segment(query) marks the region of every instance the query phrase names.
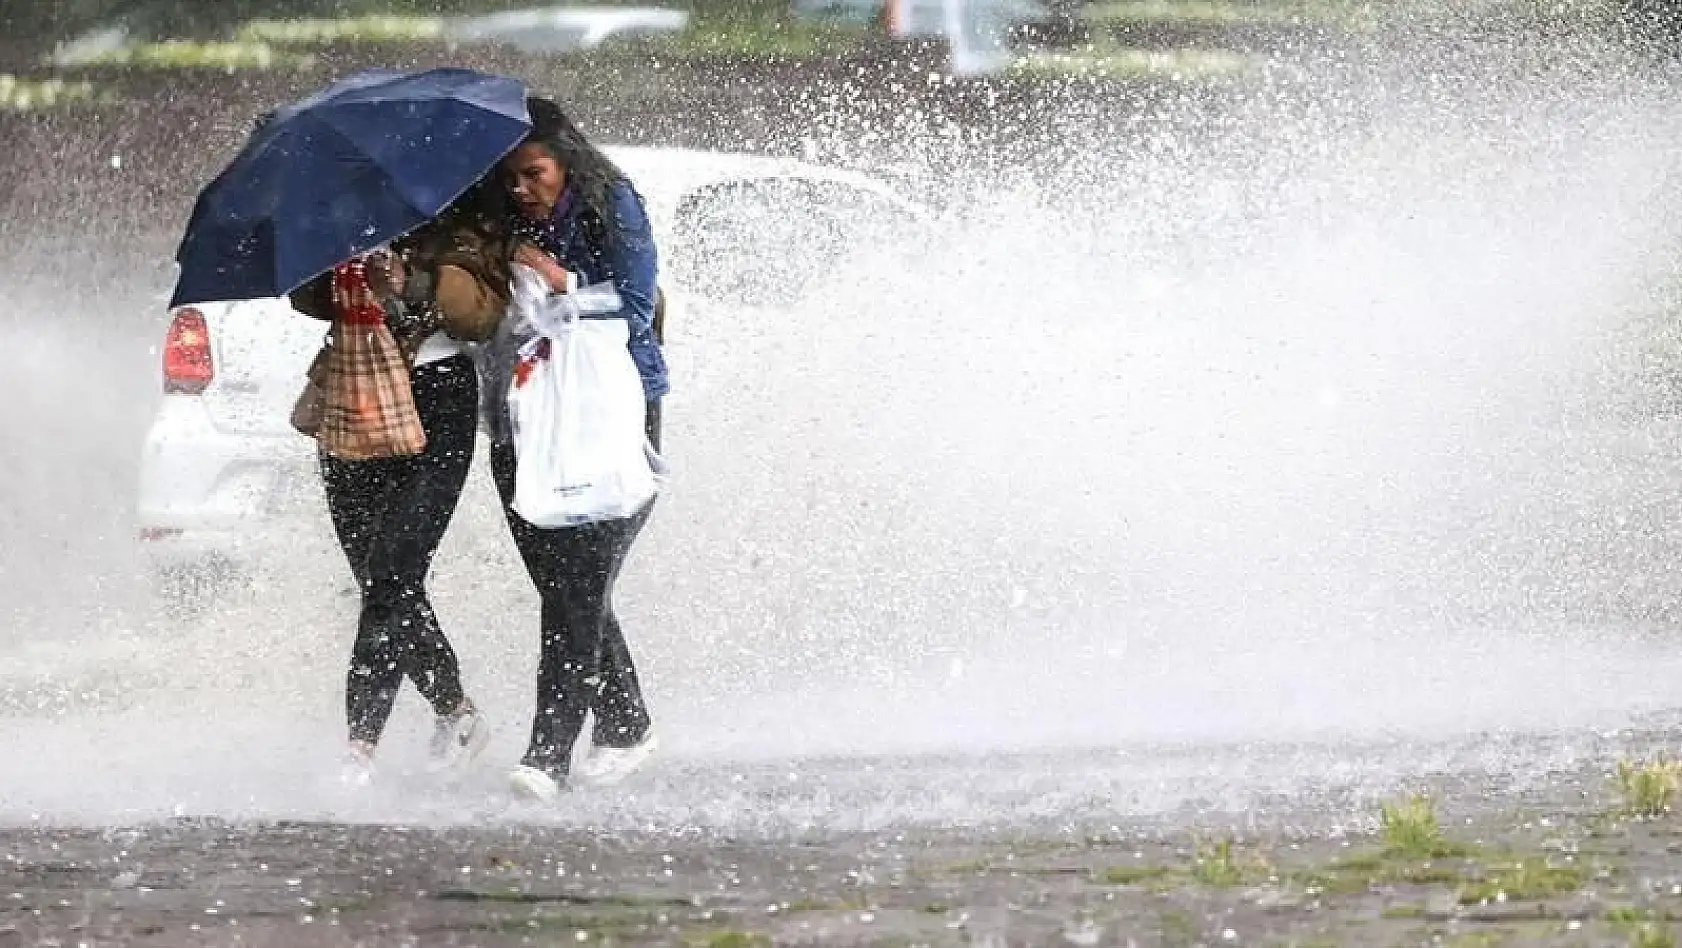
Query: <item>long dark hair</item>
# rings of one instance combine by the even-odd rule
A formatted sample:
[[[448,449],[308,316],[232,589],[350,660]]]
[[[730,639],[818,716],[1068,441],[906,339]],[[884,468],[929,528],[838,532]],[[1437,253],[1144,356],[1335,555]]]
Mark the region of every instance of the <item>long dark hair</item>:
[[[543,145],[565,170],[568,180],[583,208],[605,222],[611,222],[611,193],[613,186],[625,178],[623,172],[579,130],[558,104],[548,98],[532,96],[526,100],[533,126],[524,143]]]
[[[513,235],[509,226],[515,214],[514,206],[502,184],[493,174],[475,183],[409,239],[424,246],[434,255],[455,254],[449,262],[463,265],[461,251],[468,251],[468,256],[475,265],[475,274],[491,286],[506,286],[512,278]],[[471,240],[464,245],[462,235],[470,235]]]
[[[437,220],[450,226],[469,229],[487,237],[501,235],[514,208],[505,188],[493,175],[477,181],[440,213]]]

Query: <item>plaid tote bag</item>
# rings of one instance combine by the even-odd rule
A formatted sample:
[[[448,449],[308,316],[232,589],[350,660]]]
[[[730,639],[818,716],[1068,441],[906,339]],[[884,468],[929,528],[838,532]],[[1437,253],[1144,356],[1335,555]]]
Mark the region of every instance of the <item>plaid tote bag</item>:
[[[426,438],[413,397],[408,359],[384,319],[384,311],[370,291],[363,262],[353,261],[335,267],[332,280],[335,317],[332,344],[324,351],[321,369],[321,413],[316,437],[325,453],[344,460],[356,461],[418,455],[426,448]]]

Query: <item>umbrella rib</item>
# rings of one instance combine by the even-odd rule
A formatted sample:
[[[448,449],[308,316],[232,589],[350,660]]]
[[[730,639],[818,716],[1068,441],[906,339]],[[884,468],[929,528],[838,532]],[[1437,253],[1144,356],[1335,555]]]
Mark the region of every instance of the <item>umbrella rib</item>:
[[[408,194],[399,192],[408,205],[428,219],[433,217],[472,186],[472,182],[448,196],[438,208],[430,211],[418,207]],[[330,112],[317,116],[321,125],[330,128],[343,140],[349,142],[354,146],[355,142],[335,124],[339,117],[337,113]],[[370,163],[384,171],[393,181],[398,180],[402,177],[397,171],[383,164],[369,155]],[[502,152],[498,159],[514,150],[524,136],[524,131],[514,138]],[[480,109],[485,108],[476,104],[457,100]],[[493,160],[486,173],[496,166]]]
[[[380,170],[391,180],[396,180],[398,176],[393,169],[387,167],[366,153],[360,145],[324,116],[316,115],[314,126],[331,132],[335,137],[348,146],[351,152],[365,158],[369,165]],[[421,209],[415,205],[410,195],[394,187],[393,192],[401,198],[404,204],[424,219],[431,219],[438,211]]]
[[[499,113],[494,109],[467,97],[455,96],[454,101],[470,108],[478,109],[483,113],[490,114],[515,121],[520,129],[520,133],[514,135],[498,156],[498,160],[520,146],[520,142],[525,136],[526,129],[530,128],[530,123],[524,123],[518,119],[512,118],[505,113]],[[470,182],[457,192],[451,193],[436,209],[429,212],[418,207],[408,195],[404,195],[404,200],[413,208],[430,219],[438,212],[468,191],[468,187],[473,187],[473,183]],[[340,135],[341,140],[349,141],[355,146],[355,141],[336,125],[340,119],[340,114],[335,111],[326,111],[315,117],[320,123],[334,131]],[[364,99],[355,103],[343,103],[346,112],[358,106],[377,106],[383,102],[373,99]],[[394,180],[400,180],[402,176],[394,170],[373,159],[372,155],[368,156],[373,164],[382,170]],[[496,161],[492,161],[486,171],[496,167]],[[392,98],[386,101],[406,101],[396,97]],[[414,99],[407,99],[407,101],[414,101]]]

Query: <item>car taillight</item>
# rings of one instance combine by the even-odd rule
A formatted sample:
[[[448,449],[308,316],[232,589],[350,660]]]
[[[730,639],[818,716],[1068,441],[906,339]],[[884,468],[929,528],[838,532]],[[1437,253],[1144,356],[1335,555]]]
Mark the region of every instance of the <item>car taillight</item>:
[[[167,332],[163,352],[164,391],[168,394],[185,394],[194,395],[202,393],[214,378],[214,371],[207,322],[202,312],[195,308],[187,307],[177,311]]]

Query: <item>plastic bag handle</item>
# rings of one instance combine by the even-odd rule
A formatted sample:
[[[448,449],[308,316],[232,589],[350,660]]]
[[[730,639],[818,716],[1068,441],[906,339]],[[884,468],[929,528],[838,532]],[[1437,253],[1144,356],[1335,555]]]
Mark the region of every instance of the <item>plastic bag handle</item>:
[[[623,305],[621,296],[611,282],[600,282],[563,294],[553,293],[542,276],[524,265],[516,264],[514,268],[514,305],[532,329],[542,335],[556,335],[578,319],[618,313]]]

